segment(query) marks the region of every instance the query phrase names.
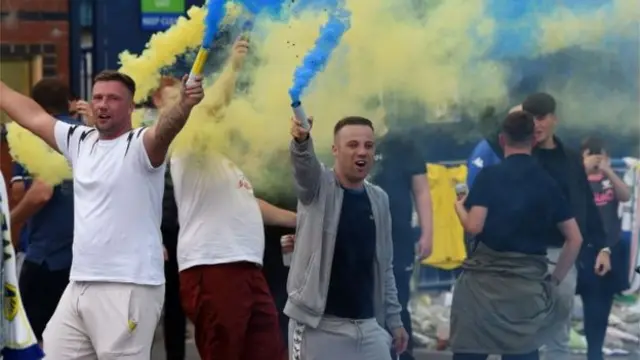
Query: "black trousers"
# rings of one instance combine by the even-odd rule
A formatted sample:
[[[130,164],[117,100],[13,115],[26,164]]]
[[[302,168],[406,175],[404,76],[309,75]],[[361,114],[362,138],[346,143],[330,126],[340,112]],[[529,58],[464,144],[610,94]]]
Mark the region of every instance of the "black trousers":
[[[164,342],[167,360],[185,360],[186,325],[186,317],[182,308],[180,298],[180,289],[179,274],[177,260],[177,234],[171,234],[163,233],[165,247],[167,247],[168,259],[165,263],[165,296],[163,326],[164,338]]]
[[[29,321],[36,337],[38,341],[42,341],[42,334],[47,324],[55,311],[59,301],[69,282],[70,268],[59,270],[50,270],[45,263],[39,264],[26,259],[23,264],[19,280],[19,285],[22,301]]]

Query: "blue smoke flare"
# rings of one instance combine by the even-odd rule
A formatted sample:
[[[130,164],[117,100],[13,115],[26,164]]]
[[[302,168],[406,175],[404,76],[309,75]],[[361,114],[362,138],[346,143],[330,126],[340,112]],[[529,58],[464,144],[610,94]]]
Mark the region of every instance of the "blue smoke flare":
[[[225,0],[210,0],[206,2],[207,12],[205,19],[205,30],[201,46],[206,49],[210,49],[213,43],[220,24],[225,15]]]
[[[289,91],[292,102],[299,102],[301,95],[318,73],[324,70],[334,50],[339,44],[341,39],[344,34],[350,27],[350,19],[351,13],[343,8],[338,8],[331,14],[327,23],[321,28],[319,36],[314,46],[305,56],[301,65],[296,69],[294,73],[292,86]]]

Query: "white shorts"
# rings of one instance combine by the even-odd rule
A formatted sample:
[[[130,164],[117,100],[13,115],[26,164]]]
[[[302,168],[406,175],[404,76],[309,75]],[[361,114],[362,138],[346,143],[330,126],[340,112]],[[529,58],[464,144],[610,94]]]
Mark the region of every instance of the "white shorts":
[[[43,345],[47,360],[107,360],[116,359],[139,360],[149,360],[151,356],[151,347],[164,302],[164,285],[153,286],[119,283],[89,282],[70,282],[63,294],[54,313],[43,334]]]

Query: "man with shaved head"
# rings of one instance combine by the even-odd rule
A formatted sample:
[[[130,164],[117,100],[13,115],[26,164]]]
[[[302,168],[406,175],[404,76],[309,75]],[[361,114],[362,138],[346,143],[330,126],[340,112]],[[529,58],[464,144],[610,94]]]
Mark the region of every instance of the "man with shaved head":
[[[95,127],[66,123],[55,118],[37,103],[0,82],[0,106],[14,121],[40,138],[69,162],[73,175],[74,218],[72,258],[69,282],[43,334],[44,351],[49,359],[125,358],[132,360],[149,359],[155,331],[164,303],[164,263],[160,229],[165,163],[170,144],[186,123],[192,110],[204,97],[201,77],[192,84],[187,82],[187,75],[183,79],[179,100],[150,127],[133,129],[131,116],[134,109],[135,81],[126,74],[107,70],[95,76],[92,92],[91,107],[95,116]]]
[[[407,348],[408,336],[402,324],[392,263],[393,255],[391,220],[388,196],[381,188],[365,181],[373,164],[375,151],[374,129],[371,120],[353,115],[338,121],[334,128],[334,143],[331,148],[335,161],[333,170],[323,166],[315,154],[309,131],[296,119],[292,120],[290,151],[298,200],[298,218],[295,249],[288,280],[288,301],[284,311],[290,318],[289,337],[291,359],[342,360],[391,360],[390,348],[393,346],[399,355]]]

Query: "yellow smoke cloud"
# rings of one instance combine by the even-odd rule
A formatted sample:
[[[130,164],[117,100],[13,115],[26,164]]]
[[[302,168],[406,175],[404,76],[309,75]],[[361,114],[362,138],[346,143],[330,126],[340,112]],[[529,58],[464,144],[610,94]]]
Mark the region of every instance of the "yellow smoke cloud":
[[[492,38],[493,22],[484,15],[484,1],[448,0],[435,7],[428,21],[407,17],[408,9],[394,3],[396,10],[391,12],[391,0],[352,1],[346,3],[352,14],[352,26],[335,52],[325,71],[319,75],[303,100],[307,114],[315,116],[314,136],[318,150],[326,152],[333,138],[332,128],[337,120],[348,115],[358,114],[372,119],[377,127],[384,128],[383,110],[366,105],[371,98],[380,97],[383,91],[400,91],[433,108],[461,102],[472,104],[503,103],[506,97],[505,72],[496,62],[478,61],[491,43],[481,44],[467,35],[472,31],[485,38]],[[285,192],[289,182],[282,172],[287,165],[286,153],[289,137],[290,101],[287,90],[291,84],[293,72],[317,38],[320,28],[327,20],[327,14],[307,12],[285,23],[265,18],[256,19],[256,27],[260,32],[260,41],[252,41],[252,51],[261,60],[258,66],[244,69],[244,75],[250,77],[252,85],[247,93],[237,95],[222,114],[212,117],[208,110],[216,99],[207,92],[204,102],[193,111],[189,122],[174,143],[174,151],[222,152],[231,158],[253,179],[258,190],[271,192]]]
[[[360,115],[372,119],[378,129],[385,129],[385,92],[399,92],[424,104],[431,112],[457,104],[463,104],[472,111],[488,105],[507,108],[507,69],[499,63],[482,59],[493,43],[495,21],[486,14],[486,0],[428,0],[400,2],[393,0],[345,0],[352,14],[351,29],[347,32],[324,72],[318,75],[302,100],[307,113],[315,117],[314,134],[317,150],[327,152],[333,139],[332,128],[337,120],[348,115]],[[206,98],[193,111],[187,125],[173,144],[172,152],[192,151],[204,155],[217,152],[227,155],[247,173],[259,191],[273,193],[288,192],[289,184],[287,152],[291,112],[288,95],[294,70],[314,43],[327,17],[324,12],[305,12],[285,22],[260,17],[255,20],[256,34],[252,37],[251,50],[260,60],[255,64],[249,62],[240,75],[250,79],[251,86],[247,91],[237,94],[226,108],[218,109],[225,75],[215,74],[209,80],[219,80],[206,88]],[[638,9],[634,8],[634,1],[616,0],[614,11],[605,17],[601,12],[572,13],[562,8],[542,19],[530,18],[522,21],[541,21],[543,30],[539,36],[536,56],[575,46],[601,49],[606,35],[625,35],[638,18]],[[188,13],[189,19],[182,19],[172,28],[151,38],[147,48],[139,57],[125,52],[121,58],[121,70],[133,77],[137,84],[136,101],[144,100],[158,84],[161,69],[174,64],[177,56],[198,46],[203,34],[204,10],[192,7]],[[547,88],[563,103],[573,103],[565,96],[576,96],[583,84],[560,87],[550,83]],[[240,7],[229,3],[227,22],[240,12]],[[421,3],[416,7],[425,9],[427,16],[418,17],[411,3]],[[378,98],[383,105],[376,107],[371,106],[371,98]],[[138,110],[134,115],[134,123],[140,124],[142,115]],[[629,104],[621,99],[618,108]],[[416,123],[428,120],[415,118]]]
[[[586,14],[576,14],[566,8],[561,7],[550,16],[540,19],[540,25],[542,32],[539,42],[539,50],[540,54],[552,53],[565,48],[574,47],[597,50],[604,50],[605,41],[608,36],[624,36],[633,32],[633,27],[637,27],[640,19],[640,2],[632,0],[614,0],[611,10],[603,8]]]
[[[71,179],[71,170],[65,158],[60,154],[51,149],[45,142],[14,122],[7,124],[7,139],[11,155],[14,161],[18,162],[24,166],[32,175],[41,179],[52,186],[60,183],[66,179]]]
[[[562,7],[549,16],[540,20],[542,32],[539,37],[536,55],[551,54],[563,49],[578,48],[595,57],[578,56],[572,59],[575,64],[571,70],[571,78],[567,81],[558,81],[554,79],[547,79],[540,90],[553,94],[559,102],[558,114],[562,124],[569,127],[593,129],[594,133],[607,129],[618,134],[638,132],[638,101],[617,86],[612,86],[607,76],[608,71],[615,72],[620,65],[620,56],[611,49],[608,39],[632,39],[639,43],[638,32],[640,25],[640,2],[632,0],[614,0],[610,9],[603,8],[587,13],[574,13]],[[635,82],[640,78],[640,73],[632,73],[623,75]]]

